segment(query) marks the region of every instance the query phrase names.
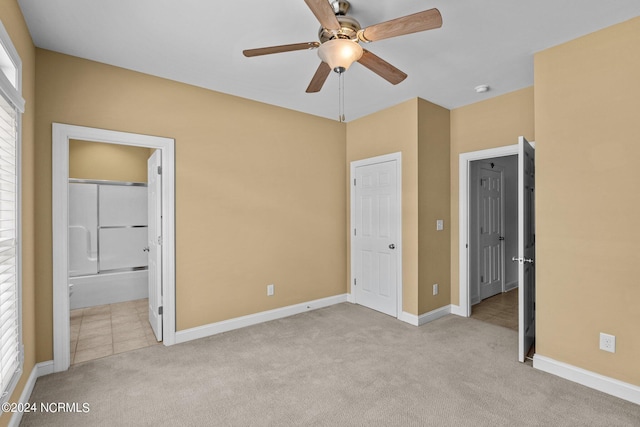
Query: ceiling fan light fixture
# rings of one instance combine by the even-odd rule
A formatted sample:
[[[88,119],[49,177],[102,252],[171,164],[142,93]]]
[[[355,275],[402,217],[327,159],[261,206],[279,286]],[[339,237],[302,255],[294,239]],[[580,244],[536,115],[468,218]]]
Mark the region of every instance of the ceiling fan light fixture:
[[[335,72],[340,73],[344,72],[350,67],[352,63],[360,59],[363,54],[363,49],[358,43],[350,39],[344,39],[336,38],[323,43],[318,49],[318,55],[322,61],[328,64]]]

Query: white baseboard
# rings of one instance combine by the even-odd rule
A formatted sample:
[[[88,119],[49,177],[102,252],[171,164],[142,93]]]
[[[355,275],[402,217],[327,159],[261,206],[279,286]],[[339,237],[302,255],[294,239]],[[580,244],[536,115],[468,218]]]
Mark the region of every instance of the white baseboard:
[[[423,314],[418,317],[418,324],[421,325],[431,322],[447,315],[451,313],[451,305],[447,305]]]
[[[448,305],[417,316],[406,312],[402,312],[398,319],[405,322],[415,326],[420,326],[422,325],[438,319],[451,313],[451,305]]]
[[[54,363],[51,359],[51,361],[42,362],[35,365],[37,369],[37,378],[54,373]]]
[[[461,306],[457,305],[451,305],[451,314],[454,314],[463,317],[468,317]]]
[[[354,303],[355,303],[355,298],[353,294],[351,293],[346,294],[347,296],[347,302]]]
[[[517,279],[516,281],[508,282],[510,283],[505,284],[505,292],[507,292],[514,289],[518,287],[519,283]]]
[[[248,315],[175,332],[175,343],[182,343],[249,326],[294,315],[313,310],[345,302],[347,302],[347,294],[343,294],[311,301]]]
[[[32,370],[17,403],[23,404],[28,402],[33,391],[37,378],[53,373],[53,361],[48,361],[46,362],[42,362],[35,365]],[[19,427],[23,413],[21,412],[14,412],[8,424],[9,427]]]
[[[640,387],[632,384],[627,383],[608,377],[543,356],[535,354],[533,358],[533,367],[540,370],[563,378],[614,396],[631,402],[636,404],[640,404]]]
[[[419,320],[418,316],[408,313],[403,311],[398,318],[398,320],[400,320],[406,323],[408,323],[415,326],[419,326]]]

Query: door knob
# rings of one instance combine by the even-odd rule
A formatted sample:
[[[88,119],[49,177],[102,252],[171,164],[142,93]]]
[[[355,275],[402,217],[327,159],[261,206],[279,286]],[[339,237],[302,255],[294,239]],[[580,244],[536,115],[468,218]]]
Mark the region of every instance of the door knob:
[[[391,250],[395,249],[395,245],[394,244],[390,244],[389,247],[389,249],[393,249]]]

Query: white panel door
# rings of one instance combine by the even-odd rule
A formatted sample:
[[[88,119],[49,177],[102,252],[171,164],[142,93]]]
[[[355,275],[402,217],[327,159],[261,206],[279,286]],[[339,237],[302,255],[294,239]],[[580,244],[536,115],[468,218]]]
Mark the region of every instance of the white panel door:
[[[525,358],[535,341],[535,150],[524,137],[519,137],[519,144],[519,233],[519,255],[517,259],[519,265],[519,361],[524,362]]]
[[[479,169],[478,214],[479,249],[478,254],[478,277],[480,300],[484,299],[502,292],[504,279],[503,232],[503,203],[502,186],[503,173],[502,168],[496,166],[491,163],[481,163]]]
[[[149,319],[151,326],[158,341],[161,341],[163,332],[162,327],[162,252],[161,238],[162,240],[161,213],[161,193],[162,184],[160,171],[161,161],[161,150],[156,150],[148,160],[148,205],[148,249],[149,305]]]
[[[397,270],[398,266],[396,244],[398,240],[397,232],[399,219],[397,215],[398,198],[397,183],[397,161],[386,162],[357,167],[355,189],[355,224],[353,240],[355,258],[355,302],[397,318]]]

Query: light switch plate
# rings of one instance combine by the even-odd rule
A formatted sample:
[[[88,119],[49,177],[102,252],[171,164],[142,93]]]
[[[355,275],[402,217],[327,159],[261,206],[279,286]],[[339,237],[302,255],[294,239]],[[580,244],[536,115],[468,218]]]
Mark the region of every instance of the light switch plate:
[[[437,220],[436,223],[436,230],[438,231],[442,231],[444,229],[443,220]]]

